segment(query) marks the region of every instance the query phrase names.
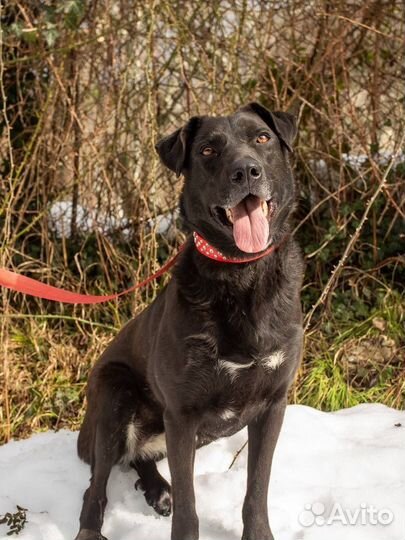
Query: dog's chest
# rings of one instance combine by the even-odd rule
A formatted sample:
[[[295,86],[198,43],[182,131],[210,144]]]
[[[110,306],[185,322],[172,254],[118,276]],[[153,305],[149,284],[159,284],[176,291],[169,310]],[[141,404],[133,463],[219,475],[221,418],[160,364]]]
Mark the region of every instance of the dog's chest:
[[[187,392],[185,396],[185,408],[197,414],[202,420],[201,430],[205,437],[211,440],[221,436],[229,435],[239,430],[262,411],[270,402],[273,396],[274,384],[283,368],[286,358],[285,352],[281,349],[258,352],[254,356],[250,355],[246,356],[238,353],[236,346],[234,354],[221,355],[215,341],[204,335],[193,336],[194,349],[190,349],[184,381]]]
[[[253,317],[249,311],[241,312],[236,305],[222,311],[213,310],[201,325],[204,331],[186,337],[186,358],[184,376],[181,382],[181,387],[188,390],[181,394],[185,409],[195,413],[202,419],[201,430],[208,439],[229,435],[239,430],[261,412],[273,399],[275,387],[288,370],[287,350],[277,344],[270,332],[270,325],[266,317]]]
[[[275,355],[274,358],[265,358],[262,363],[258,360],[241,363],[226,360],[222,358],[218,360],[213,379],[206,377],[206,391],[201,393],[198,400],[194,404],[201,421],[199,432],[199,440],[201,444],[205,444],[220,437],[229,436],[235,433],[248,424],[265,409],[267,408],[272,399],[273,393],[272,389],[273,379],[269,371],[277,369],[274,364],[280,362],[280,355]]]
[[[225,357],[218,357],[215,368],[218,375],[230,380],[232,382],[237,382],[239,379],[242,384],[246,384],[243,380],[245,375],[249,377],[250,375],[254,374],[257,376],[264,376],[272,374],[285,362],[285,354],[283,350],[279,349],[268,353],[257,354],[254,358],[251,358],[240,360]]]
[[[238,326],[235,326],[229,320],[227,325],[212,325],[203,332],[197,334],[189,335],[185,340],[186,377],[210,383],[216,386],[222,384],[227,387],[241,384],[245,387],[247,382],[252,386],[259,380],[265,381],[273,378],[274,374],[286,361],[286,351],[281,347],[265,332],[260,333],[258,329],[252,329],[252,325],[248,324],[246,329],[240,328],[238,333]]]

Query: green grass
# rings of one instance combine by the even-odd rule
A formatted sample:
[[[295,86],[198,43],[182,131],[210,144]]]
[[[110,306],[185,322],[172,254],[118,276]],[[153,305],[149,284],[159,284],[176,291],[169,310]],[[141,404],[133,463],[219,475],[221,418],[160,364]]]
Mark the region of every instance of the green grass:
[[[405,308],[403,296],[397,291],[386,287],[377,290],[372,298],[354,298],[347,295],[343,304],[340,296],[336,295],[331,305],[328,319],[323,326],[319,323],[317,329],[308,333],[306,341],[306,352],[302,370],[297,380],[293,401],[321,409],[332,411],[366,402],[376,402],[399,408],[405,408],[405,379],[404,375],[405,357]]]

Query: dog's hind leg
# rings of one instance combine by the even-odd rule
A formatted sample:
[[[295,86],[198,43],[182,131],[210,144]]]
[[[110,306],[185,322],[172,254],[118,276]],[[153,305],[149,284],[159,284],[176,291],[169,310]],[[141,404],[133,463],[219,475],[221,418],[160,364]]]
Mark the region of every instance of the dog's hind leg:
[[[101,533],[105,508],[107,503],[106,490],[108,480],[112,467],[122,459],[126,452],[125,428],[128,424],[130,415],[134,415],[137,395],[130,373],[125,366],[111,363],[98,371],[91,381],[88,397],[88,422],[91,422],[92,437],[89,437],[86,430],[79,445],[79,454],[89,459],[91,466],[91,474],[90,485],[84,494],[82,510],[80,517],[80,529],[75,540],[105,540]]]
[[[107,483],[112,467],[117,459],[117,455],[113,448],[115,446],[110,433],[105,429],[108,426],[97,426],[95,437],[95,445],[94,449],[90,485],[86,491],[83,498],[83,504],[80,519],[80,530],[75,540],[107,540],[101,534],[101,529],[103,521],[105,507],[107,502],[106,491]]]
[[[144,460],[138,459],[131,462],[130,464],[137,472],[139,476],[139,480],[135,484],[135,488],[143,490],[147,504],[151,506],[158,514],[165,516],[169,516],[171,512],[172,504],[171,489],[169,484],[160,474],[157,468],[155,460]]]

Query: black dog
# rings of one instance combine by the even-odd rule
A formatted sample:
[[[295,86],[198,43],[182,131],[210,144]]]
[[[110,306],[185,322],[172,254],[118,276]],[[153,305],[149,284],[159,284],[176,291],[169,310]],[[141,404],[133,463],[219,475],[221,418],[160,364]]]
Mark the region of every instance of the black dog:
[[[299,364],[302,348],[302,324],[300,302],[302,263],[298,248],[290,236],[289,219],[294,208],[295,188],[288,156],[296,131],[294,117],[287,113],[272,113],[255,102],[227,117],[194,117],[182,128],[158,143],[157,150],[163,163],[178,174],[184,174],[185,182],[181,200],[181,210],[186,226],[199,235],[190,237],[176,264],[171,282],[151,305],[123,328],[94,367],[88,385],[88,408],[78,441],[78,455],[91,465],[91,483],[85,494],[77,540],[99,540],[106,503],[106,484],[113,465],[126,460],[139,474],[138,486],[145,492],[146,501],[161,515],[170,515],[173,500],[172,540],[197,540],[199,535],[193,484],[193,467],[196,448],[248,426],[248,471],[247,490],[243,506],[243,540],[273,540],[268,521],[267,493],[273,454],[284,416],[287,392]],[[155,462],[167,455],[171,472],[172,488],[159,474]],[[218,250],[227,258],[223,263],[205,256],[199,250],[222,260]],[[200,236],[209,243],[209,248],[202,250]],[[251,262],[252,254],[263,256]]]

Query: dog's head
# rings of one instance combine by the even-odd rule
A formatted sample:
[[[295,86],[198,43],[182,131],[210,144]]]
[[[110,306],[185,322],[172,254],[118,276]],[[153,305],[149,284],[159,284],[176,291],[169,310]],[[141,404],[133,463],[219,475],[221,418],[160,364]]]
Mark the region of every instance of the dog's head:
[[[257,103],[251,103],[230,116],[222,117],[192,117],[186,125],[160,141],[156,148],[163,163],[178,175],[184,174],[185,180],[181,201],[182,214],[187,225],[224,252],[229,254],[256,253],[265,250],[271,243],[279,241],[294,205],[295,192],[294,183],[288,156],[297,131],[295,119],[291,114],[283,112],[271,112]]]

